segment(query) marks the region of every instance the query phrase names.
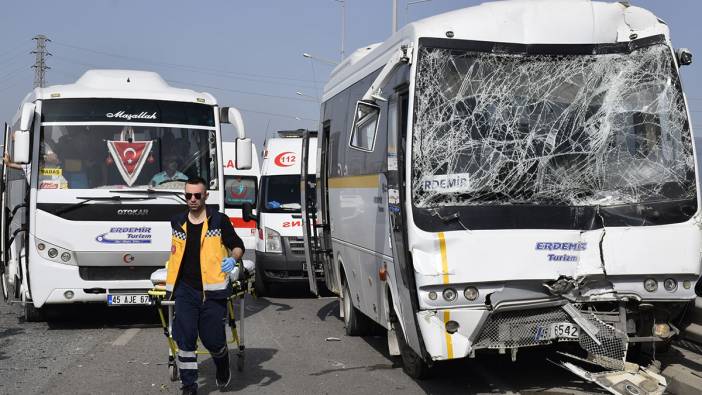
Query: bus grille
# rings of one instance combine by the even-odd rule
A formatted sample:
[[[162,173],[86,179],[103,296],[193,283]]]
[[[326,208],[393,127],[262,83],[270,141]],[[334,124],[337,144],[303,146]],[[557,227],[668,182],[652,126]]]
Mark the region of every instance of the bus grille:
[[[79,268],[79,274],[82,279],[88,281],[108,281],[131,280],[149,280],[151,274],[156,270],[162,268],[162,266],[137,266],[133,267],[115,266],[108,266],[104,267],[96,266],[84,266]]]
[[[551,308],[519,310],[493,313],[487,319],[473,347],[474,349],[489,348],[514,348],[549,344],[553,340],[540,340],[538,333],[542,328],[548,328],[551,324],[569,322],[573,323],[571,317],[560,307]],[[577,341],[581,347],[589,353],[589,359],[595,363],[607,368],[617,370],[624,370],[629,339],[626,333],[604,322],[592,313],[582,312],[583,317],[591,324],[596,341],[581,328],[578,339],[561,339],[557,341]]]
[[[475,343],[474,348],[511,348],[540,345],[550,343],[550,340],[538,340],[537,332],[538,328],[549,327],[550,324],[564,322],[573,322],[568,315],[562,308],[556,308],[525,310],[519,310],[493,313],[489,316],[484,325],[480,335]]]
[[[288,237],[288,241],[291,253],[297,255],[303,255],[305,254],[304,250],[305,246],[304,239],[303,237]]]

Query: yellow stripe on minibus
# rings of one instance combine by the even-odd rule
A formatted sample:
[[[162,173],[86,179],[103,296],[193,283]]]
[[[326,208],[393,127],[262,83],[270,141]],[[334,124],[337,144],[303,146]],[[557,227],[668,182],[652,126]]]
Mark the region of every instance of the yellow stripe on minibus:
[[[453,359],[454,357],[453,352],[452,339],[451,334],[446,331],[445,332],[446,343],[447,349],[447,358],[449,359]],[[449,320],[450,322],[450,313],[448,310],[444,310],[443,315],[443,317],[444,327]]]
[[[353,176],[349,176],[329,178],[328,182],[329,188],[377,188],[379,183],[379,174],[370,174],[372,175]]]
[[[448,263],[445,236],[443,232],[439,232],[438,234],[440,250],[442,269],[442,274],[443,284],[449,284],[449,276]]]

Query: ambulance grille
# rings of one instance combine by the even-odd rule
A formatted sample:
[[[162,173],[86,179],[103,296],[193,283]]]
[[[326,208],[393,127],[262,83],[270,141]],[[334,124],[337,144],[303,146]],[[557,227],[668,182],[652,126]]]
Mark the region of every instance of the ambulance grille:
[[[297,255],[304,255],[304,250],[305,246],[304,239],[303,237],[290,237],[288,238],[288,242],[290,249],[291,253]]]

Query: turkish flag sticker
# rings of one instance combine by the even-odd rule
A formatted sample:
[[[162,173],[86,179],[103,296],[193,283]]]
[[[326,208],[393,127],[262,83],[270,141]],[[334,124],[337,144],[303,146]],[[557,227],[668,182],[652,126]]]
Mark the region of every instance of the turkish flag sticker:
[[[114,161],[117,166],[119,171],[127,185],[131,186],[138,177],[144,165],[152,146],[152,141],[107,141],[108,148]]]

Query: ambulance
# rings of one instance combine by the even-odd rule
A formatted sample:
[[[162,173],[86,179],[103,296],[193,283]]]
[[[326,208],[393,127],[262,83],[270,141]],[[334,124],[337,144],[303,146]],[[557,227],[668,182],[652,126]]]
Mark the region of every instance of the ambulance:
[[[247,251],[253,251],[256,246],[256,240],[257,236],[256,223],[253,221],[244,221],[242,217],[242,207],[244,203],[256,204],[260,171],[257,149],[254,143],[252,146],[252,165],[251,169],[245,170],[237,170],[236,165],[236,148],[234,142],[222,142],[223,152],[224,200],[225,213],[230,219],[237,233],[242,239],[245,245]]]
[[[264,150],[259,192],[256,208],[257,215],[252,216],[257,222],[258,236],[255,253],[256,263],[256,290],[259,295],[268,294],[275,283],[308,283],[304,245],[300,185],[302,168],[301,164],[303,133],[310,133],[314,136],[309,139],[309,152],[316,152],[317,146],[316,132],[301,130],[278,132],[278,137],[267,139]],[[308,173],[315,174],[316,160],[310,160],[308,164]],[[308,182],[314,183],[314,178],[308,178]]]

